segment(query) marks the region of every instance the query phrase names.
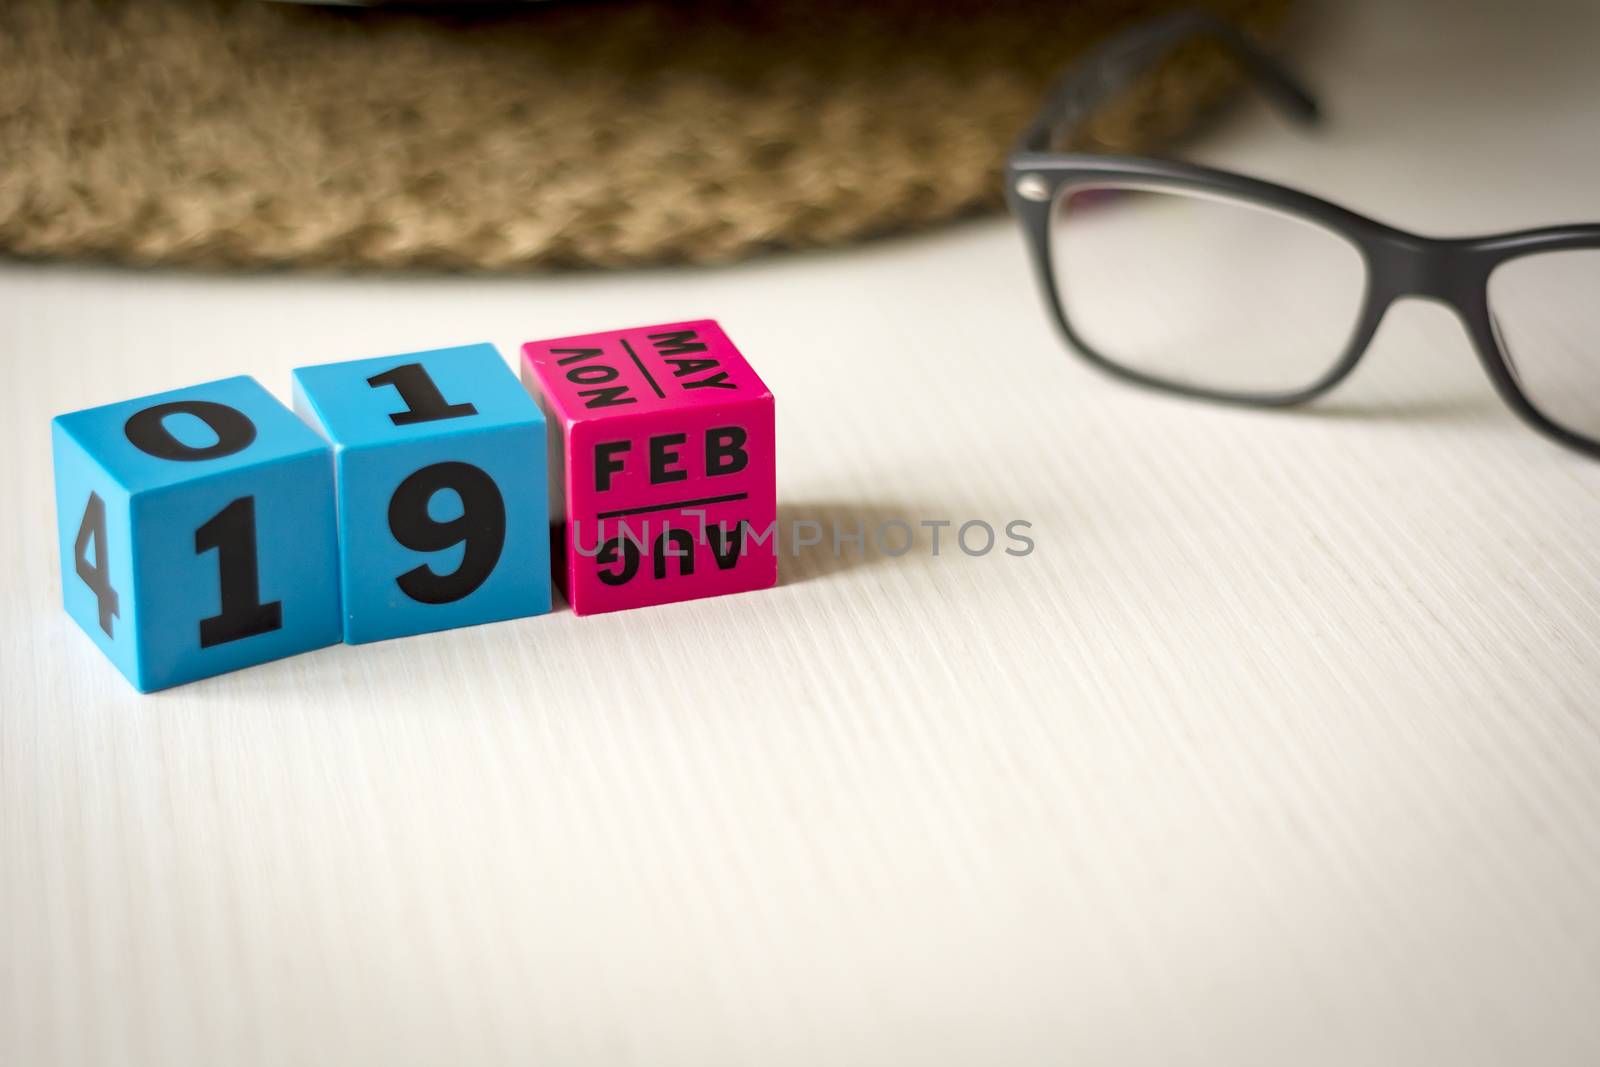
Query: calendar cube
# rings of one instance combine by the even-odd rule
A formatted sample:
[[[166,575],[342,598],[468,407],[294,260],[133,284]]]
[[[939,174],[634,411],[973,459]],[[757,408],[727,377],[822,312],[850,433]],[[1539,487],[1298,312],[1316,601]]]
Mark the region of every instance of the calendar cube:
[[[573,611],[581,615],[765,588],[777,582],[774,401],[771,394],[714,320],[704,320],[527,343],[523,347],[523,377],[547,414],[552,450],[551,507],[560,532],[560,570]]]
[[[340,637],[332,456],[326,445],[252,378],[241,376],[60,416],[52,427],[64,608],[133,684],[147,692],[336,643]]]
[[[295,410],[334,446],[345,641],[358,643],[543,613],[551,607],[544,420],[494,345],[480,344],[301,368],[293,372]]]

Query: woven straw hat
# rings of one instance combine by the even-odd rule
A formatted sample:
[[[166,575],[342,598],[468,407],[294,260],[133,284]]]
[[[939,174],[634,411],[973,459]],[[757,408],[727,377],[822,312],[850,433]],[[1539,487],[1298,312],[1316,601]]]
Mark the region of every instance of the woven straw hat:
[[[999,205],[998,171],[1006,148],[1053,73],[1089,41],[1168,5],[1147,0],[615,0],[488,9],[352,10],[220,0],[10,0],[0,6],[0,251],[26,256],[110,258],[134,263],[503,269],[727,260],[770,249],[827,245],[921,226]],[[1086,135],[1102,145],[1129,149],[1175,133],[1224,85],[1219,66],[1203,59],[1175,64]],[[1216,0],[1209,6],[1260,31],[1274,31],[1288,0]]]

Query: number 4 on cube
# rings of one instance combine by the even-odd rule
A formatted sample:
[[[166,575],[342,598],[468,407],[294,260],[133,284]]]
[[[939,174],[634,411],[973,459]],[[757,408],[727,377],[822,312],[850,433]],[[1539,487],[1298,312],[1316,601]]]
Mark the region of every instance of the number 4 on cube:
[[[339,612],[331,453],[325,444],[253,379],[238,377],[61,416],[52,425],[64,605],[69,613],[138,689],[155,690],[338,642]]]

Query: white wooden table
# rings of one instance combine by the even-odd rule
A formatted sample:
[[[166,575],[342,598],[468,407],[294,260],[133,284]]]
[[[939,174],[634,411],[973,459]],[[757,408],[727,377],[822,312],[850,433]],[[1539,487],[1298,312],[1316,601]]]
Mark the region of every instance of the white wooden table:
[[[994,219],[940,234],[721,270],[534,278],[218,277],[29,265],[0,265],[5,596],[0,599],[0,1064],[351,1064],[1600,1063],[1600,465],[1542,441],[1499,405],[1452,317],[1425,305],[1397,308],[1361,371],[1327,402],[1293,413],[1252,413],[1164,398],[1107,380],[1064,352],[1050,332],[1010,224]],[[784,557],[782,585],[765,593],[579,620],[568,613],[355,648],[341,646],[141,699],[60,611],[47,422],[56,413],[245,371],[285,396],[293,365],[487,339],[510,355],[522,339],[703,315],[719,317],[777,394],[784,521],[1029,520],[1037,549],[1025,558],[928,552],[834,559],[830,543]],[[1441,234],[1600,218],[1600,12],[1593,6],[1368,2],[1320,14],[1298,49],[1334,120],[1308,139],[1254,107],[1199,147],[1203,157],[1295,183],[1412,228]]]

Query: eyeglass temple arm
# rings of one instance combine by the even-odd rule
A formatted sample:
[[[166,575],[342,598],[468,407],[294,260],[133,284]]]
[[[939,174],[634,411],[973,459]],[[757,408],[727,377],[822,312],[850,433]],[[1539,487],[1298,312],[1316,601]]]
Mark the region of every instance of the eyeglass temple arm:
[[[1135,26],[1099,46],[1072,63],[1051,87],[1043,107],[1020,137],[1015,148],[1020,151],[1049,151],[1061,132],[1083,125],[1101,105],[1153,68],[1179,45],[1198,37],[1209,37],[1218,42],[1258,85],[1295,120],[1309,124],[1319,121],[1321,112],[1315,98],[1290,73],[1235,27],[1215,16],[1199,11],[1182,11]]]

